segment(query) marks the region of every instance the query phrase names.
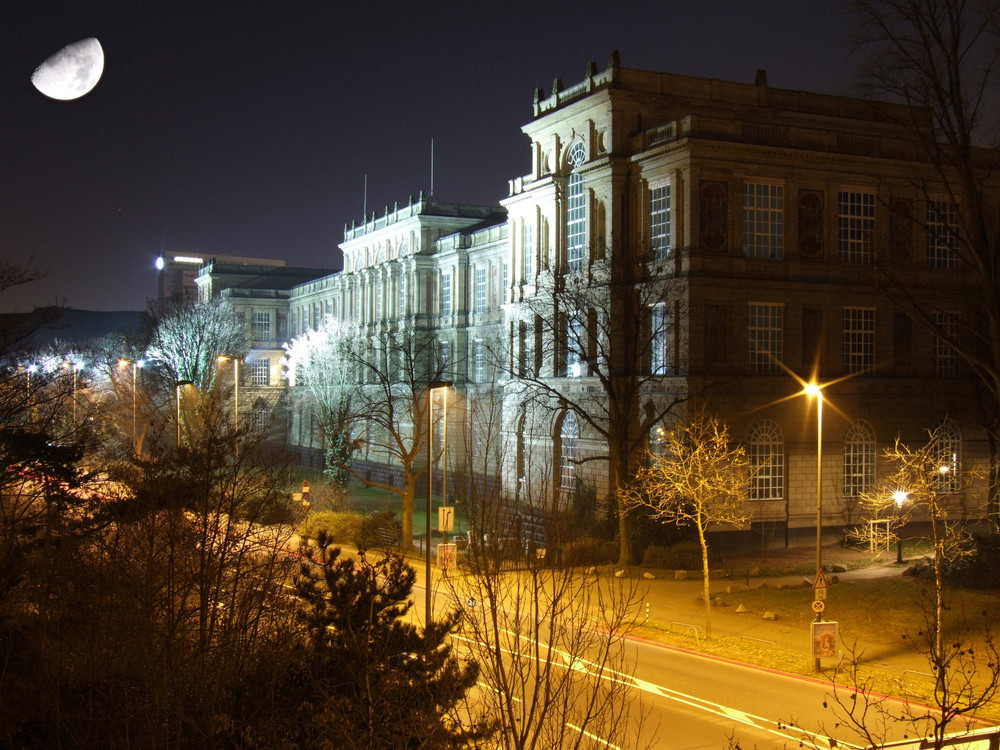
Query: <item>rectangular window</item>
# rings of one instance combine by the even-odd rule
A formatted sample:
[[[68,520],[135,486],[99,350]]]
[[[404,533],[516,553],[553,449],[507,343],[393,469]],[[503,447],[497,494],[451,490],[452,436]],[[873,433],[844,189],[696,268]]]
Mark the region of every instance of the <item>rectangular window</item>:
[[[659,304],[652,307],[650,312],[651,354],[651,375],[666,375],[668,368],[668,318],[666,304]]]
[[[406,303],[407,299],[407,277],[404,269],[400,266],[399,275],[399,291],[398,308],[400,316],[405,316],[407,307]]]
[[[475,270],[475,313],[485,313],[487,304],[487,272],[486,268],[478,267]]]
[[[861,372],[874,367],[875,329],[875,310],[870,308],[843,308],[843,336],[844,366],[846,372]]]
[[[783,306],[771,304],[751,303],[748,306],[748,334],[749,372],[759,374],[780,374],[783,354]]]
[[[650,257],[654,260],[662,260],[666,258],[671,246],[671,198],[669,185],[661,185],[650,190],[649,203],[650,239]]]
[[[934,269],[951,270],[957,268],[958,230],[956,205],[945,201],[930,200],[927,205],[927,227],[926,238],[928,267]]]
[[[383,320],[383,289],[384,285],[382,281],[380,280],[375,283],[375,298],[374,323]]]
[[[569,176],[567,195],[567,208],[566,237],[567,249],[566,254],[568,270],[572,272],[582,271],[583,267],[584,251],[586,243],[586,224],[585,195],[581,174],[574,173]]]
[[[250,363],[251,367],[250,381],[252,386],[270,386],[270,359],[255,359]]]
[[[845,263],[859,264],[872,263],[874,259],[875,201],[874,193],[842,191],[838,193],[838,244],[841,261]]]
[[[534,226],[529,222],[525,222],[523,233],[522,256],[522,281],[529,282],[533,280],[534,272],[535,245],[534,238]]]
[[[477,340],[474,344],[474,382],[479,383],[483,383],[485,379],[485,350],[483,341]]]
[[[444,272],[441,276],[441,316],[450,316],[452,313],[452,293],[451,276],[450,272]]]
[[[783,187],[779,185],[744,183],[744,220],[743,233],[744,253],[748,258],[779,259],[783,257]]]
[[[940,312],[932,312],[932,322],[935,328],[939,331],[941,335],[933,335],[932,342],[932,356],[934,363],[936,377],[953,377],[957,374],[958,362],[955,350],[949,342],[955,342],[958,332],[958,315],[954,313]]]
[[[501,304],[507,304],[509,291],[510,286],[509,267],[509,263],[505,261],[502,265],[501,288],[501,295],[500,293]]]
[[[270,341],[270,312],[254,312],[252,320],[252,340],[256,342]]]
[[[443,375],[448,375],[451,362],[450,355],[450,342],[446,341],[441,341],[439,344],[439,358],[440,370]]]
[[[583,360],[582,353],[586,351],[587,342],[584,322],[579,314],[575,313],[567,317],[566,332],[566,377],[580,377],[582,373],[582,364]]]

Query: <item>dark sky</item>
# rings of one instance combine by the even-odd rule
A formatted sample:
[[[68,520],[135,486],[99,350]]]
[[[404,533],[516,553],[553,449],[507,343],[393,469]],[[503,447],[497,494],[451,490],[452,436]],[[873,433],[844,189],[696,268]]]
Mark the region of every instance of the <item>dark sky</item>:
[[[49,273],[44,280],[0,295],[0,312],[54,303],[95,310],[143,309],[155,290],[154,258],[161,252],[199,252],[281,258],[291,265],[332,267],[345,222],[362,217],[366,173],[369,213],[430,187],[430,139],[435,141],[434,194],[441,201],[494,203],[506,195],[507,180],[529,172],[529,147],[519,128],[530,119],[533,90],[561,77],[567,86],[582,80],[589,59],[604,69],[611,49],[619,49],[623,66],[752,83],[756,69],[765,67],[772,87],[848,93],[852,77],[847,39],[849,24],[838,3],[818,0],[592,1],[339,2],[335,0],[63,2],[7,0],[0,11],[0,257],[23,262],[30,258]],[[99,39],[107,56],[104,77],[92,93],[71,103],[48,100],[34,89],[29,76],[42,61],[69,43],[91,36]]]

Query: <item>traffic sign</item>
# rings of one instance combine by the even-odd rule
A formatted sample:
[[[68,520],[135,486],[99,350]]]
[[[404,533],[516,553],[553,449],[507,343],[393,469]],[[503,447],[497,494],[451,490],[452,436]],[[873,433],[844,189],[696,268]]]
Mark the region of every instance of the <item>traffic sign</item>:
[[[438,514],[439,518],[438,523],[438,531],[445,532],[452,531],[454,528],[454,520],[455,508],[452,506],[443,506],[438,508]]]
[[[818,591],[822,589],[824,592],[829,586],[829,584],[822,569],[817,574],[813,587],[814,591]]]
[[[812,604],[812,610],[817,613],[822,613],[825,608],[825,603],[821,600],[815,600]]]
[[[437,557],[438,567],[444,570],[453,569],[456,565],[456,545],[449,543],[442,543],[437,545]]]

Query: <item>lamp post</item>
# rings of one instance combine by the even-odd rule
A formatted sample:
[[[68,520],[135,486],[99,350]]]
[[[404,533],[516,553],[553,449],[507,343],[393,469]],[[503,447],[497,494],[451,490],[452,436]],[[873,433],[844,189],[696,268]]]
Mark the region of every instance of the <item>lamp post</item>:
[[[129,364],[132,366],[132,433],[133,451],[137,442],[137,406],[136,402],[137,384],[137,372],[144,366],[144,360],[137,360],[119,359],[119,367]]]
[[[232,360],[234,368],[234,411],[233,415],[234,421],[234,432],[238,432],[239,408],[238,409],[239,386],[239,371],[240,357],[225,355],[221,355],[217,358],[220,363],[225,361]]]
[[[426,503],[425,582],[425,628],[430,626],[432,618],[431,599],[431,534],[432,492],[433,474],[432,470],[433,456],[432,448],[433,444],[433,391],[439,388],[449,388],[453,384],[449,381],[431,381],[427,387],[428,432],[427,439],[427,466],[428,478]]]
[[[907,492],[900,490],[894,492],[893,497],[896,506],[897,522],[897,564],[903,564],[902,547],[902,537],[898,532],[899,524],[898,522],[902,506],[907,497]]]
[[[822,571],[822,424],[823,402],[822,387],[813,381],[806,385],[803,392],[807,395],[815,397],[817,402],[817,462],[816,485],[816,570],[817,580]],[[822,621],[822,614],[817,613],[817,621]]]
[[[179,449],[181,445],[181,387],[194,384],[191,380],[178,380],[175,385],[176,393],[176,448]]]
[[[80,362],[67,361],[63,363],[63,367],[69,367],[72,371],[72,375],[73,379],[72,384],[72,416],[74,427],[76,426],[77,418],[77,395],[78,373],[82,366]]]

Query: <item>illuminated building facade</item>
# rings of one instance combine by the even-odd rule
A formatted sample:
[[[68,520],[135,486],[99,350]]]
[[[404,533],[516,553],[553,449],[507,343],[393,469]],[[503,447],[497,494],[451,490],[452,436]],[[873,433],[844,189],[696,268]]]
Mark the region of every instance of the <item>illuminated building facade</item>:
[[[827,384],[822,437],[823,527],[836,530],[859,521],[858,499],[882,469],[881,454],[898,436],[912,445],[925,443],[929,429],[941,428],[942,461],[964,471],[989,457],[966,373],[942,337],[954,335],[964,311],[952,303],[936,310],[943,289],[954,301],[965,284],[954,255],[955,207],[893,121],[903,109],[849,98],[770,88],[762,72],[752,85],[622,68],[615,53],[604,70],[590,64],[581,83],[535,92],[532,120],[522,128],[530,143],[530,171],[512,180],[502,207],[441,204],[423,196],[344,229],[344,270],[289,289],[288,337],[317,326],[326,314],[368,327],[373,337],[385,323],[433,330],[453,365],[450,374],[460,398],[471,404],[496,380],[505,384],[503,437],[494,468],[512,494],[539,483],[568,498],[585,485],[602,497],[608,490],[606,462],[607,445],[578,413],[562,405],[599,390],[596,371],[608,363],[574,356],[565,342],[549,341],[532,302],[552,286],[603,264],[652,264],[671,291],[648,318],[661,323],[639,367],[645,383],[639,408],[654,411],[673,399],[688,399],[673,414],[704,403],[745,447],[757,471],[750,488],[754,529],[768,544],[815,532],[817,449],[816,407],[790,372]],[[289,398],[288,444],[316,460],[323,442],[305,399]],[[934,335],[894,305],[878,267],[908,281],[910,293],[925,301],[942,334]],[[477,428],[468,409],[455,411],[455,446],[448,468],[457,475],[472,473]],[[601,315],[592,311],[562,312],[567,323],[554,336],[601,342]],[[552,386],[546,398],[525,407],[519,382],[525,367]],[[964,514],[977,514],[985,495],[981,484],[954,494],[954,505]],[[656,451],[658,433],[673,417],[649,431],[649,447]]]

